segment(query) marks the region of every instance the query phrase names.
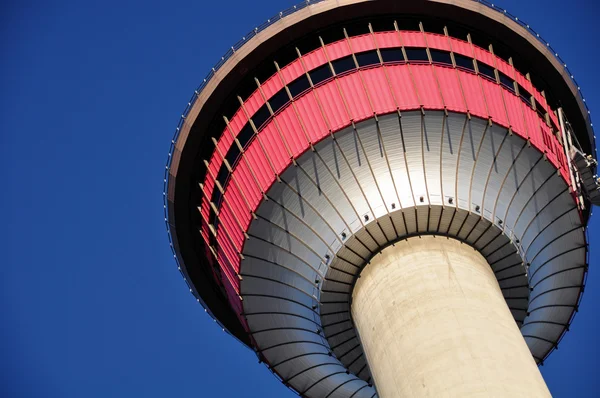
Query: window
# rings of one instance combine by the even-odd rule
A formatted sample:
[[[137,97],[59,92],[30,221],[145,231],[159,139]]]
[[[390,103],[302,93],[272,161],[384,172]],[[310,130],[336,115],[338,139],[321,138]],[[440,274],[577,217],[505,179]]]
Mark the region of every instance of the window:
[[[384,63],[385,62],[402,62],[404,61],[404,57],[401,49],[399,48],[388,48],[384,49],[381,49],[380,52]]]
[[[519,93],[521,98],[530,105],[532,105],[531,102],[531,94],[520,85],[518,85]]]
[[[353,56],[347,56],[334,61],[332,61],[332,64],[336,74],[341,74],[345,72],[356,68],[356,66],[352,57]]]
[[[426,50],[422,48],[413,48],[407,47],[405,49],[408,61],[413,61],[428,62],[429,60]]]
[[[473,61],[472,59],[458,54],[454,54],[455,59],[457,67],[459,67],[474,72],[474,68]]]
[[[314,70],[309,72],[310,77],[312,81],[313,85],[317,85],[319,83],[332,77],[332,73],[328,64],[326,64]]]
[[[270,116],[270,113],[268,109],[266,104],[265,104],[252,116],[252,120],[256,128],[259,129],[265,122]]]
[[[372,50],[373,51],[369,51],[356,54],[356,57],[358,65],[362,67],[363,66],[367,66],[371,65],[378,64],[380,63],[379,58],[376,51]]]
[[[269,99],[269,103],[272,109],[273,113],[275,113],[280,109],[287,103],[289,102],[289,97],[285,89],[285,88],[279,91]]]
[[[254,135],[254,131],[249,123],[247,123],[238,134],[237,138],[243,148],[245,148],[248,143]],[[239,154],[239,148],[237,148],[237,144],[233,143],[231,147],[228,151],[226,158],[232,167]],[[235,152],[234,147],[235,147],[237,151],[237,155],[230,154],[231,151]],[[231,155],[231,160],[230,158]]]
[[[451,57],[449,52],[438,50],[431,50],[430,48],[430,52],[431,56],[433,62],[452,65],[452,62]]]
[[[513,79],[509,77],[503,73],[502,72],[498,72],[500,79],[501,84],[508,89],[514,93],[515,91],[514,87],[514,83]]]
[[[477,63],[480,74],[481,74],[493,80],[494,81],[496,81],[495,73],[494,72],[494,68],[480,61]]]
[[[310,85],[308,79],[305,74],[301,76],[288,85],[288,87],[293,98],[310,88]]]

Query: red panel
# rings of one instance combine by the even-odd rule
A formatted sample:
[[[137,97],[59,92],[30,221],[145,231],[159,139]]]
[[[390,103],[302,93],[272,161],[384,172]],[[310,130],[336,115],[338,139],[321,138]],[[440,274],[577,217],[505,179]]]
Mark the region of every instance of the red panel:
[[[354,73],[338,79],[342,93],[343,93],[351,118],[356,122],[373,116],[373,110],[372,110],[367,96],[358,73]]]
[[[400,33],[402,42],[405,47],[422,47],[422,48],[426,47],[424,37],[422,32],[408,31],[403,31]]]
[[[482,85],[489,113],[494,122],[505,127],[509,127],[508,121],[502,95],[502,90],[499,85],[488,80],[480,77],[480,81]]]
[[[263,92],[266,98],[269,99],[279,91],[283,88],[283,84],[278,74],[275,74],[266,81],[261,85]]]
[[[473,45],[475,56],[477,60],[485,63],[493,67],[495,66],[495,57],[488,51],[481,48],[477,46]]]
[[[233,143],[234,137],[231,131],[231,127],[226,127],[217,143],[217,148],[221,155],[223,158]],[[219,160],[218,164],[222,163]]]
[[[259,90],[257,89],[246,101],[244,104],[246,110],[250,116],[254,115],[259,108],[263,105],[265,104],[265,102]]]
[[[429,33],[425,33],[425,37],[429,48],[447,51],[451,51],[450,46],[447,36],[437,34]]]
[[[438,80],[445,106],[449,110],[463,112],[466,110],[466,105],[463,98],[462,91],[456,69],[439,66],[434,66]]]
[[[528,137],[528,131],[525,124],[524,116],[522,112],[522,101],[517,96],[507,92],[508,91],[503,90],[503,93],[509,120],[512,130],[519,135],[527,139]]]
[[[281,174],[290,161],[285,145],[281,139],[279,133],[273,123],[267,123],[265,127],[259,132],[258,137],[265,148],[265,150],[268,154],[277,174]],[[255,144],[253,142],[250,146]]]
[[[307,72],[327,63],[327,60],[323,48],[319,48],[303,56],[303,60],[305,64]]]
[[[374,33],[375,39],[379,48],[392,48],[401,47],[400,39],[398,33],[394,31],[395,32],[380,32]]]
[[[546,148],[546,152],[549,160],[556,168],[560,169],[561,166],[558,160],[557,154],[561,148],[557,141],[556,137],[552,133],[549,127],[543,123],[540,123],[540,127],[542,132],[543,140]]]
[[[311,142],[314,143],[318,142],[323,137],[329,133],[329,130],[322,116],[322,114],[313,92],[311,90],[294,103],[306,132]]]
[[[369,33],[364,35],[351,37],[350,39],[352,50],[356,53],[367,51],[375,49],[375,45],[373,39]]]
[[[525,117],[527,128],[528,133],[532,144],[538,149],[542,151],[545,151],[545,146],[540,125],[540,120],[535,112],[521,101],[520,100],[522,110]]]
[[[431,109],[443,109],[444,105],[441,97],[436,79],[433,73],[433,67],[430,65],[411,65],[410,69],[412,73],[417,90],[417,93],[421,103],[425,107]]]
[[[244,238],[243,234],[234,218],[229,206],[225,205],[221,207],[219,213],[219,221],[221,224],[218,230],[217,235],[224,227],[227,235],[231,241],[230,243],[236,252],[240,252],[243,244]]]
[[[288,84],[295,80],[297,78],[304,74],[304,69],[300,60],[298,59],[281,69],[281,74],[285,83]]]
[[[547,112],[545,111],[549,108],[548,107],[546,100],[541,94],[540,92],[535,89],[534,89],[533,93],[532,93],[536,101],[543,106],[544,110],[543,108],[542,112]]]
[[[271,168],[269,161],[266,157],[260,145],[262,143],[255,139],[254,139],[245,151],[245,155],[250,167],[254,173],[262,191],[266,192],[275,178],[274,174]]]
[[[383,66],[386,68],[398,107],[400,110],[419,109],[419,102],[414,89],[408,68],[408,65],[394,65],[392,66]]]
[[[323,108],[324,115],[332,132],[338,130],[350,124],[349,121],[350,119],[348,115],[336,81],[332,81],[319,87],[315,91],[320,103]]]
[[[479,77],[469,72],[459,72],[459,79],[460,79],[468,110],[472,115],[487,119],[489,115],[483,97]]]
[[[361,72],[375,112],[378,114],[384,114],[396,110],[395,102],[391,92],[390,86],[388,82],[383,69],[381,68],[374,68],[372,69],[367,69]]]
[[[346,39],[343,39],[336,42],[327,45],[326,51],[328,56],[330,60],[333,60],[344,57],[351,54],[350,47],[349,47]]]
[[[293,157],[297,157],[301,153],[309,146],[304,133],[292,106],[289,106],[275,117],[279,126],[279,129],[287,143]]]
[[[245,161],[241,160],[237,164],[232,174],[232,178],[234,179],[249,205],[250,209],[255,209],[259,202],[262,196],[262,194],[253,177]],[[231,182],[227,188],[232,189]]]
[[[473,51],[470,44],[467,42],[454,38],[450,37],[449,39],[451,46],[453,52],[459,54],[469,57],[473,58]]]
[[[232,211],[235,215],[244,230],[246,230],[250,222],[251,218],[251,214],[246,203],[243,198],[241,193],[234,185],[230,185],[224,194],[224,200],[228,202]]]
[[[229,121],[229,125],[231,132],[234,136],[237,136],[238,134],[248,121],[248,119],[246,115],[241,108],[240,108],[233,117]]]
[[[522,73],[517,72],[515,74],[515,80],[523,87],[529,92],[532,93],[533,89],[530,82],[521,74]]]
[[[512,66],[502,59],[498,57],[496,57],[496,66],[499,71],[504,73],[506,75],[512,79],[514,79],[514,70]]]

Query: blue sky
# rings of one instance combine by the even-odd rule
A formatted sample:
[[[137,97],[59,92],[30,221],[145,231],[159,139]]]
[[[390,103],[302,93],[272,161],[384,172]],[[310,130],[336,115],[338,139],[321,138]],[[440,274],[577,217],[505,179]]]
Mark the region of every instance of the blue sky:
[[[214,397],[293,397],[248,350],[217,327],[189,293],[172,259],[162,217],[162,174],[170,140],[179,116],[195,87],[226,50],[251,29],[275,13],[294,4],[294,0],[243,1],[113,2],[43,2],[6,0],[0,12],[0,130],[1,172],[4,188],[0,200],[5,216],[0,274],[0,397]],[[600,81],[598,77],[599,8],[594,0],[501,1],[496,2],[529,23],[549,41],[569,65],[583,89],[592,113],[600,124]],[[555,397],[592,397],[599,390],[600,351],[596,337],[600,335],[600,262],[595,259],[600,236],[599,216],[590,222],[591,265],[584,300],[569,334],[541,370]]]

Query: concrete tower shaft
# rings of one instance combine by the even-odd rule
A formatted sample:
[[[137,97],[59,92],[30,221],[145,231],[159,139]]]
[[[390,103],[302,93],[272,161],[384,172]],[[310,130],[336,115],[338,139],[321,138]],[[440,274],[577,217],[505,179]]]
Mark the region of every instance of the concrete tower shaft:
[[[486,259],[472,247],[450,238],[428,235],[407,239],[387,248],[373,258],[361,273],[352,293],[352,315],[360,336],[380,397],[438,397],[507,396],[546,397],[550,394],[500,290],[496,277]]]

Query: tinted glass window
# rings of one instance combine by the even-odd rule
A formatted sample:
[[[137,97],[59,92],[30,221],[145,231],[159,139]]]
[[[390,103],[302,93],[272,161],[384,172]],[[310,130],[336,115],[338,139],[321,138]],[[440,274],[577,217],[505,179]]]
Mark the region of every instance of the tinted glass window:
[[[289,97],[285,89],[286,88],[282,89],[273,96],[269,101],[269,103],[271,107],[273,112],[275,113],[289,101]]]
[[[310,35],[296,43],[296,47],[300,50],[301,54],[306,54],[322,46],[321,45],[318,35]]]
[[[242,129],[238,135],[237,138],[243,148],[245,147],[254,135],[254,131],[248,122]],[[233,151],[234,146],[237,150],[239,155],[239,149],[237,149],[237,144],[233,143],[232,146],[228,152],[227,157],[226,157],[230,164],[233,165],[233,163],[237,157],[233,158],[233,162],[229,157],[230,156],[229,152]]]
[[[423,61],[427,62],[429,61],[426,50],[421,48],[413,48],[407,47],[405,49],[408,61]]]
[[[454,54],[455,61],[457,66],[472,71],[474,71],[473,59],[458,54]]]
[[[310,77],[314,86],[321,82],[332,77],[332,73],[328,64],[326,64],[310,72],[309,73]]]
[[[372,50],[374,51],[370,51],[356,54],[357,61],[360,67],[361,66],[366,66],[375,64],[379,64],[379,58],[376,51]]]
[[[423,27],[426,32],[434,33],[442,35],[444,35],[444,26],[445,26],[444,22],[436,20],[430,20],[432,21],[427,21],[423,23]]]
[[[514,92],[514,87],[513,80],[502,72],[499,72],[500,81],[503,86]]]
[[[420,31],[419,20],[411,18],[400,18],[396,20],[398,27],[399,30],[404,31],[404,30],[409,31]]]
[[[306,76],[307,75],[303,75],[297,79],[290,84],[289,83],[288,87],[293,98],[294,97],[295,97],[309,88],[310,86],[308,79]]]
[[[384,62],[393,62],[404,61],[404,57],[402,52],[400,48],[387,48],[385,49],[381,49],[380,51]]]
[[[518,85],[519,93],[522,99],[524,100],[531,105],[531,94],[520,85]]]
[[[336,73],[336,74],[340,74],[350,70],[355,69],[355,64],[353,59],[352,56],[346,56],[348,57],[341,58],[332,62],[333,67]]]
[[[485,76],[486,76],[495,81],[496,79],[493,67],[490,66],[482,62],[478,61],[478,66],[479,72]]]
[[[256,112],[254,116],[252,116],[252,120],[256,128],[259,129],[265,122],[270,116],[270,113],[268,109],[266,104],[265,104]]]
[[[297,51],[296,53],[295,47],[290,46],[280,50],[278,50],[277,55],[275,60],[279,66],[281,68],[282,68],[289,64],[293,61],[298,58]]]
[[[449,52],[438,50],[431,50],[430,48],[430,52],[432,59],[433,63],[434,62],[453,65],[452,64],[452,62],[451,57]]]

